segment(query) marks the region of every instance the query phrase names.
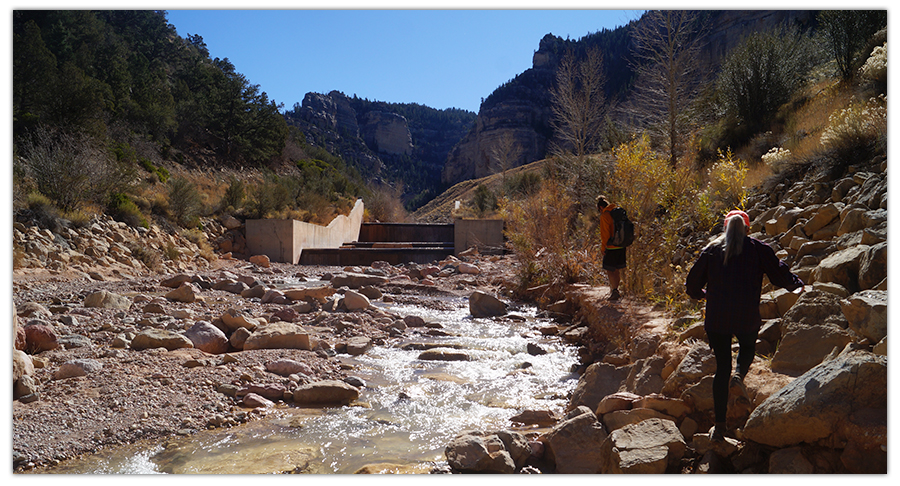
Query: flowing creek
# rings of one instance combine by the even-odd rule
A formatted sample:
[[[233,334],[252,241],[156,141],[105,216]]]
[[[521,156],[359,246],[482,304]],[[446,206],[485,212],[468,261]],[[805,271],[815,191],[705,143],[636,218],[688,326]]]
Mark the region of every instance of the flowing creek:
[[[562,412],[579,376],[570,370],[578,360],[576,349],[555,337],[543,337],[537,328],[548,322],[535,316],[535,308],[523,307],[512,313],[525,319],[476,319],[469,314],[466,299],[452,299],[448,310],[377,303],[398,315],[417,315],[442,325],[449,337],[405,337],[389,340],[386,346],[377,346],[361,356],[337,355],[342,361],[354,367],[347,373],[366,381],[357,405],[311,409],[279,404],[264,417],[233,428],[205,430],[188,437],[173,438],[154,445],[133,445],[71,460],[44,472],[55,473],[142,474],[166,473],[183,474],[245,474],[299,472],[320,474],[351,473],[366,465],[388,463],[404,468],[405,472],[428,473],[433,466],[447,463],[443,452],[449,441],[467,429],[491,431],[513,428],[509,418],[526,409]],[[417,359],[421,351],[401,349],[407,343],[440,343],[464,349],[471,361],[426,361]],[[534,356],[526,351],[529,341],[538,344],[548,353]]]

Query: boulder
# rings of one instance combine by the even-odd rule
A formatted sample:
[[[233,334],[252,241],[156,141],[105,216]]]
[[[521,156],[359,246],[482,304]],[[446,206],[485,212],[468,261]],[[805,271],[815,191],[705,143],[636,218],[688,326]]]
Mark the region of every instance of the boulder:
[[[629,410],[619,410],[607,413],[602,416],[603,422],[609,432],[620,429],[628,425],[636,424],[648,419],[657,418],[669,420],[674,422],[676,418],[659,411],[647,408],[633,408]]]
[[[820,205],[811,218],[807,221],[803,227],[803,230],[806,235],[811,235],[835,221],[839,217],[841,208],[839,204],[833,203]]]
[[[572,410],[579,406],[585,406],[592,410],[597,410],[600,403],[606,396],[619,392],[622,385],[627,378],[631,369],[630,366],[617,367],[611,364],[597,362],[588,366],[583,374],[579,379],[568,405],[567,410]]]
[[[300,386],[293,391],[293,401],[298,404],[310,404],[314,405],[331,404],[345,404],[357,399],[359,395],[358,389],[342,381],[334,380],[325,380]]]
[[[858,277],[859,288],[863,290],[872,289],[876,287],[883,279],[887,277],[887,241],[870,246],[861,259]]]
[[[171,277],[169,277],[161,281],[160,284],[162,286],[174,289],[180,287],[184,283],[191,282],[192,278],[190,275],[185,274],[177,274]]]
[[[716,368],[715,359],[713,352],[705,342],[697,341],[692,344],[689,351],[679,363],[673,372],[667,378],[662,388],[661,393],[668,396],[679,396],[689,386],[696,383],[703,377],[714,373]]]
[[[868,339],[871,344],[877,343],[887,335],[887,292],[878,290],[867,290],[853,294],[848,298],[841,301],[841,309],[849,324],[850,328],[856,333]]]
[[[220,317],[221,321],[227,328],[230,333],[239,328],[246,328],[251,331],[255,330],[259,326],[266,323],[264,318],[254,318],[247,315],[239,309],[234,308],[230,308]]]
[[[185,335],[162,329],[149,328],[141,331],[131,341],[131,348],[135,350],[142,350],[160,348],[164,348],[170,351],[182,348],[193,348],[193,343]]]
[[[131,307],[132,301],[127,297],[104,290],[101,290],[88,294],[85,298],[83,305],[87,307],[112,309],[127,310]]]
[[[194,284],[187,282],[183,283],[177,288],[165,294],[165,298],[172,301],[187,303],[195,302],[198,298],[200,291]]]
[[[270,258],[266,255],[262,254],[260,255],[254,255],[249,258],[249,263],[265,268],[269,268],[271,265]]]
[[[256,285],[244,290],[240,292],[241,297],[246,299],[257,298],[262,298],[266,293],[268,289],[264,285]]]
[[[246,328],[242,327],[233,331],[229,337],[229,342],[234,349],[243,350],[244,344],[251,334],[251,331]]]
[[[753,410],[743,430],[744,438],[758,443],[780,448],[789,447],[803,443],[813,443],[830,438],[834,434],[840,435],[842,425],[856,411],[872,408],[887,411],[887,358],[862,350],[853,350],[849,348],[834,359],[816,366],[791,382]]]
[[[503,315],[507,314],[507,305],[494,296],[481,291],[474,291],[469,297],[469,309],[472,316],[478,318],[491,317]]]
[[[846,330],[834,324],[824,323],[825,324],[808,326],[804,325],[792,327],[783,337],[772,359],[771,368],[774,372],[796,376],[802,374],[820,363],[827,357],[841,351],[848,344],[853,341],[852,335]]]
[[[19,350],[13,350],[13,381],[14,383],[22,377],[32,375],[34,372],[34,365],[31,357],[23,351]]]
[[[297,349],[312,350],[310,335],[304,328],[298,325],[286,322],[276,322],[258,327],[243,343],[243,350],[264,349]]]
[[[633,408],[635,402],[641,399],[642,397],[633,393],[627,392],[617,392],[603,398],[598,405],[595,412],[598,417],[601,417],[605,414],[616,411],[629,410]]]
[[[344,293],[343,304],[346,309],[351,312],[367,309],[371,304],[369,298],[361,293],[349,290]]]
[[[74,359],[63,364],[54,374],[54,379],[59,380],[74,377],[85,376],[89,374],[100,370],[103,366],[101,362],[93,359]]]
[[[651,418],[611,432],[600,448],[602,469],[602,473],[658,474],[665,473],[668,468],[679,464],[686,450],[686,444],[684,438],[673,421],[659,418]]]
[[[228,292],[234,294],[241,294],[246,290],[250,288],[246,283],[232,279],[224,279],[215,283],[212,288],[214,290],[219,290]]]
[[[818,264],[813,271],[811,277],[814,282],[832,282],[840,285],[852,292],[860,290],[859,281],[859,277],[861,265],[870,247],[863,245],[857,245],[832,253]]]
[[[197,321],[193,326],[186,331],[184,335],[192,342],[193,347],[211,354],[221,354],[227,352],[229,348],[229,341],[224,332],[207,321]]]
[[[481,273],[480,269],[476,265],[466,262],[462,262],[457,266],[457,270],[462,274],[477,275]]]
[[[602,472],[600,448],[609,435],[603,425],[589,409],[584,413],[580,413],[559,423],[539,439],[545,446],[544,457],[548,462],[555,465],[557,473],[568,474],[594,474]]]
[[[512,473],[525,464],[531,452],[527,439],[519,433],[508,431],[493,433],[478,431],[467,431],[451,440],[445,449],[445,456],[450,467],[455,471],[473,473]]]
[[[236,390],[236,396],[243,396],[252,393],[271,400],[282,400],[286,391],[285,386],[277,383],[268,383],[266,384],[248,384]]]
[[[30,324],[23,327],[25,338],[25,351],[31,354],[37,354],[46,351],[56,349],[59,347],[58,337],[51,326],[43,324]]]

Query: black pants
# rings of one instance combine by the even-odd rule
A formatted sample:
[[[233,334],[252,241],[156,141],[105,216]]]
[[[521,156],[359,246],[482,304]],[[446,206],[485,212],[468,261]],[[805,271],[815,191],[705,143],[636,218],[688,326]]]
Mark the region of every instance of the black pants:
[[[707,332],[709,344],[714,353],[717,365],[713,383],[713,392],[715,419],[716,422],[725,422],[726,420],[730,378],[732,373],[732,361],[731,344],[732,334]],[[755,349],[758,333],[736,334],[739,345],[739,350],[737,360],[737,372],[743,378],[748,372],[755,355]]]

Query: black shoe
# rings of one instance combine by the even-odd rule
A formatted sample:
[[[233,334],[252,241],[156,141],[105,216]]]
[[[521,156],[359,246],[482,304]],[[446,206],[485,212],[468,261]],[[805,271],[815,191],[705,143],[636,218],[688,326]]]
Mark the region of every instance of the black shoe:
[[[742,397],[749,399],[749,395],[743,382],[743,378],[737,373],[732,375],[730,380],[729,387],[730,392]]]
[[[618,289],[613,289],[611,292],[609,299],[611,301],[615,301],[620,299],[621,297],[620,293],[619,293]]]
[[[710,438],[713,442],[725,442],[724,430],[725,431],[725,423],[718,423],[713,426],[710,430],[709,434]]]

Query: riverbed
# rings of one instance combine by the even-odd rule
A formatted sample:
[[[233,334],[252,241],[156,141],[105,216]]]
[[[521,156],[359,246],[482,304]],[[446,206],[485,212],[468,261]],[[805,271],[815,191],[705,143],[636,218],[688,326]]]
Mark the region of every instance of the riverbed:
[[[446,336],[410,337],[407,333],[359,356],[337,355],[350,375],[364,381],[358,401],[343,407],[308,408],[279,404],[269,409],[264,417],[236,427],[201,431],[190,436],[171,438],[158,443],[136,444],[70,460],[42,472],[51,473],[143,474],[166,473],[175,474],[352,473],[374,463],[394,472],[427,473],[446,464],[443,450],[450,440],[467,429],[498,430],[516,427],[509,419],[524,410],[547,410],[561,414],[579,377],[571,370],[578,360],[576,348],[553,336],[543,336],[539,329],[550,324],[530,307],[517,308],[511,315],[500,318],[472,318],[465,298],[434,297],[446,300],[439,306],[417,306],[377,303],[388,311],[403,315],[416,315],[438,325]],[[419,359],[422,346],[442,346],[467,355],[468,361],[433,361]]]

